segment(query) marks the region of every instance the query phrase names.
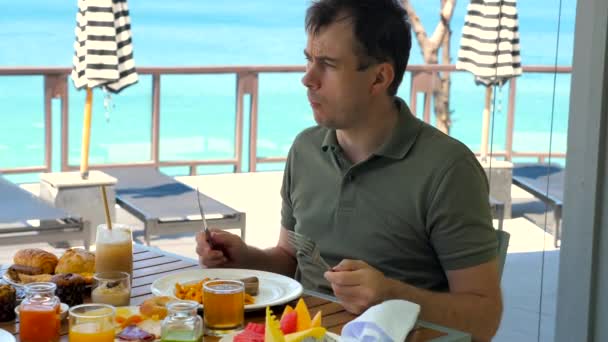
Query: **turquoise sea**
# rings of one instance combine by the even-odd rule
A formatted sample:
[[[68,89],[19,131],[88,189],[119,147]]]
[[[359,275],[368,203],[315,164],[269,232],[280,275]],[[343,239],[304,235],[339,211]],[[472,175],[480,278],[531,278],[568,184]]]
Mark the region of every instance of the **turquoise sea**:
[[[306,37],[303,29],[304,13],[309,2],[305,0],[251,0],[247,1],[175,0],[131,0],[130,5],[136,66],[273,65],[300,65],[304,63],[303,50]],[[161,159],[166,160],[228,157],[234,154],[235,77],[228,75],[211,76],[163,76],[161,90]],[[0,66],[72,66],[76,1],[21,0],[5,3],[0,14]],[[151,77],[142,76],[138,84],[113,97],[113,109],[106,115],[101,91],[95,91],[90,163],[140,161],[149,159],[151,96]],[[518,150],[565,152],[571,75],[558,75],[554,87],[554,74],[524,74],[518,81],[516,106],[514,148]],[[0,168],[41,165],[44,159],[43,77],[0,77]],[[518,4],[523,65],[572,65],[576,0],[520,0]],[[314,124],[299,74],[264,74],[260,76],[259,129],[258,155],[263,156],[285,155],[294,137],[301,129]],[[475,85],[469,73],[453,73],[451,101],[453,126],[451,134],[476,151],[479,146],[484,89]],[[79,164],[84,93],[70,88],[69,157],[71,163]],[[496,107],[492,138],[494,149],[502,150],[504,146],[508,92],[507,87],[499,94],[503,104]],[[440,1],[412,0],[429,36],[437,24]],[[458,1],[452,22],[452,57],[456,57],[468,1]],[[54,153],[53,169],[59,170],[60,104],[54,103],[53,139]],[[423,64],[420,52],[415,41],[410,64]],[[405,77],[399,94],[409,100],[409,76]],[[15,181],[35,180],[37,175],[10,176]],[[230,168],[201,168],[199,172],[221,172]],[[174,169],[167,172],[184,174],[186,169]],[[259,169],[280,168],[280,165],[265,165]]]

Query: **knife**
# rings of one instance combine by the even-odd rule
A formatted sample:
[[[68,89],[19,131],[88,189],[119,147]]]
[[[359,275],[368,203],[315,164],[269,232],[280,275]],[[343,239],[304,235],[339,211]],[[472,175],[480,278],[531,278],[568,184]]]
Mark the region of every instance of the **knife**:
[[[202,204],[200,197],[200,193],[198,188],[198,186],[196,190],[197,194],[197,200],[199,209],[203,224],[203,229],[205,233],[206,239],[208,243],[212,249],[214,248],[211,237],[211,234],[208,228],[208,225],[205,216]]]

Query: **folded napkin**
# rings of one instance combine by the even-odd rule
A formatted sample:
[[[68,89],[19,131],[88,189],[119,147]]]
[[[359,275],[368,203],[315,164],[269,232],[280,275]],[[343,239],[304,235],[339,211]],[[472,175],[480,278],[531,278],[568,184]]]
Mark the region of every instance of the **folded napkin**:
[[[365,342],[369,341],[380,342],[403,342],[415,324],[420,311],[420,305],[404,300],[389,300],[369,308],[357,318],[345,325],[342,330],[340,341],[347,342],[361,341]]]

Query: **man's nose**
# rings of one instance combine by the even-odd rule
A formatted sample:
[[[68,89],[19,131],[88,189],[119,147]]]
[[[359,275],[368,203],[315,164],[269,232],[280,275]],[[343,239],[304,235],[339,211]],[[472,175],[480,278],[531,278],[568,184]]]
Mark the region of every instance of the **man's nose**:
[[[306,71],[301,81],[304,86],[310,89],[314,89],[315,90],[320,88],[320,84],[319,79],[316,74],[315,69],[309,66]]]

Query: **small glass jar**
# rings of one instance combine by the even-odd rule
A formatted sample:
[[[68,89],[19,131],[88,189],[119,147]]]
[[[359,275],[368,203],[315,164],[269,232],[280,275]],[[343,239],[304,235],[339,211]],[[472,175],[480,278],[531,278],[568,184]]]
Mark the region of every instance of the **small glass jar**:
[[[55,296],[56,284],[49,282],[37,282],[25,285],[26,297],[22,302],[19,309],[20,331],[20,341],[25,342],[32,342],[47,341],[52,342],[59,341],[60,331],[60,303],[59,298]]]
[[[161,330],[161,342],[198,342],[202,341],[203,323],[201,318],[197,314],[198,303],[194,301],[182,300],[178,300],[168,303],[167,306],[168,314],[162,323]]]

